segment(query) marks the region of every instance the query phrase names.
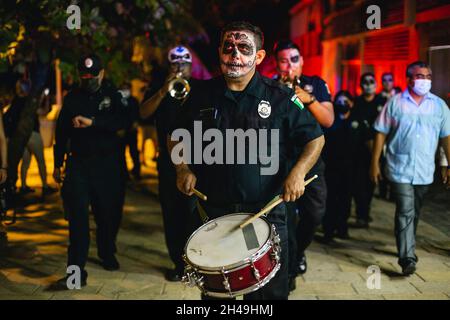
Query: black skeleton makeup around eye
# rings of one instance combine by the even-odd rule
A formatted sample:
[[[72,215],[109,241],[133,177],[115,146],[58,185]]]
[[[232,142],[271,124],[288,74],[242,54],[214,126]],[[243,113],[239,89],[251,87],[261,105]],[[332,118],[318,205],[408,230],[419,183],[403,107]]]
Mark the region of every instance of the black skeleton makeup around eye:
[[[253,51],[253,46],[251,44],[243,43],[242,44],[238,44],[238,48],[239,50],[243,55],[250,56],[252,55],[254,50]]]
[[[225,41],[223,45],[222,52],[224,54],[232,54],[235,49],[235,44],[230,41]]]
[[[299,61],[299,56],[297,55],[295,56],[290,57],[290,61],[293,63],[298,63]]]

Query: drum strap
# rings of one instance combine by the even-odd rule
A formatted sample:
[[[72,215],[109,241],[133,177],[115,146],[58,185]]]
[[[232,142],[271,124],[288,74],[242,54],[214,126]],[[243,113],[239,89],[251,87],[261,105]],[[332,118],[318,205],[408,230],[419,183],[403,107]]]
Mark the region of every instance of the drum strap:
[[[203,223],[204,223],[208,222],[209,218],[206,212],[202,206],[201,206],[199,201],[197,199],[196,203],[197,209],[200,217]]]

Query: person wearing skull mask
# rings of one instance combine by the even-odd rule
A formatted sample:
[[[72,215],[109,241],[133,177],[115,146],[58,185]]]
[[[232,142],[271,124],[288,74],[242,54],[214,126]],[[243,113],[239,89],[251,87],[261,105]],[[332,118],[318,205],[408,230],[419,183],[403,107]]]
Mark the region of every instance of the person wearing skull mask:
[[[155,119],[159,149],[159,156],[157,160],[159,198],[162,209],[166,243],[170,257],[175,266],[173,269],[166,270],[165,275],[166,280],[171,281],[181,281],[184,268],[184,264],[182,257],[184,247],[186,239],[186,220],[194,209],[195,201],[194,197],[188,197],[180,192],[176,186],[176,173],[167,148],[166,138],[168,134],[169,124],[174,120],[177,110],[181,108],[183,100],[176,99],[169,94],[169,84],[178,74],[188,81],[193,91],[198,80],[191,78],[192,62],[192,56],[189,50],[183,46],[177,46],[168,51],[169,69],[169,74],[164,82],[155,81],[147,91],[140,108],[140,114],[143,119],[151,117]]]
[[[89,208],[91,207],[97,227],[96,235],[98,254],[103,268],[109,271],[118,270],[120,266],[115,256],[116,250],[115,244],[122,216],[124,192],[124,180],[121,157],[122,146],[118,131],[129,127],[129,118],[122,103],[122,96],[110,82],[104,80],[104,70],[100,58],[93,53],[82,57],[77,65],[81,81],[80,87],[72,89],[65,97],[56,125],[54,151],[54,168],[53,177],[57,183],[62,183],[61,194],[69,224],[68,266],[75,265],[81,269],[81,285],[86,286],[88,274],[85,268],[89,247]],[[67,276],[55,282],[55,289],[62,290],[67,288]]]
[[[439,143],[446,158],[450,160],[450,110],[445,101],[430,92],[432,81],[432,72],[430,66],[422,61],[416,61],[407,66],[406,73],[408,88],[401,93],[395,96],[384,106],[374,125],[376,133],[370,170],[370,175],[373,182],[378,183],[381,178],[379,159],[385,142],[387,147],[385,173],[391,184],[393,194],[396,203],[395,222],[395,233],[398,255],[398,262],[405,277],[415,273],[418,258],[415,251],[416,245],[416,235],[422,204],[429,185],[433,182],[435,169],[435,156]],[[442,173],[442,182],[446,188],[450,188],[450,169],[447,165],[446,171]]]
[[[305,251],[312,242],[316,228],[319,226],[325,213],[327,192],[325,177],[325,165],[320,157],[317,163],[307,175],[311,176],[317,174],[318,178],[309,185],[304,194],[295,204],[289,204],[288,208],[289,232],[290,290],[295,290],[295,279],[297,275],[307,273],[307,262]],[[304,61],[298,46],[290,40],[283,40],[276,43],[274,49],[278,74],[273,78],[294,89],[299,99],[304,103],[308,110],[323,128],[331,127],[334,120],[334,115],[330,92],[325,81],[317,76],[307,76],[302,73]]]
[[[370,206],[374,190],[374,186],[370,179],[368,172],[369,171],[373,138],[374,134],[372,126],[378,114],[382,108],[384,100],[380,96],[376,94],[377,84],[373,73],[367,72],[362,75],[360,79],[360,86],[363,93],[355,99],[354,107],[352,112],[352,116],[354,120],[354,125],[357,126],[361,134],[357,143],[357,150],[353,175],[353,194],[356,206],[356,222],[353,226],[357,228],[368,228],[371,220],[370,215]]]
[[[222,75],[211,80],[201,82],[199,88],[193,91],[178,115],[177,120],[172,126],[173,130],[181,128],[188,130],[192,134],[194,130],[194,121],[201,121],[204,127],[218,129],[224,136],[229,129],[279,130],[280,136],[278,157],[280,166],[275,173],[267,175],[261,174],[261,163],[254,164],[250,163],[239,164],[234,163],[195,164],[181,163],[176,165],[178,189],[186,194],[192,195],[194,187],[207,193],[208,201],[200,201],[191,228],[193,232],[201,223],[199,213],[206,213],[210,219],[216,218],[232,212],[257,212],[276,195],[281,194],[285,201],[274,208],[266,217],[275,226],[281,241],[281,268],[272,280],[259,290],[244,295],[244,299],[287,299],[289,293],[288,276],[288,251],[286,202],[293,202],[305,193],[305,177],[319,157],[324,141],[322,130],[292,89],[280,84],[276,81],[261,76],[255,69],[262,62],[266,53],[263,47],[263,34],[259,28],[247,22],[240,21],[230,23],[222,29],[218,51]],[[169,138],[169,144],[171,151],[177,143]],[[249,140],[245,147],[245,154],[250,152]],[[232,154],[244,151],[236,148]],[[223,155],[228,151],[223,149]]]

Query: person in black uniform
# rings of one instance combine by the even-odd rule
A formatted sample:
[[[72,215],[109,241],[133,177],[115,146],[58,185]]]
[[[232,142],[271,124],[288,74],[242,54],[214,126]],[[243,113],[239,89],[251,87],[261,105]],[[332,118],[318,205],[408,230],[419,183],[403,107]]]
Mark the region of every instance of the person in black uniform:
[[[159,183],[159,197],[163,215],[166,242],[171,260],[172,260],[176,268],[166,271],[165,278],[170,281],[180,281],[182,277],[184,268],[184,263],[182,257],[184,247],[186,240],[186,229],[187,219],[194,209],[195,205],[195,198],[186,196],[179,191],[176,186],[176,174],[167,147],[167,136],[172,122],[184,99],[176,99],[169,94],[169,83],[174,79],[177,74],[181,74],[184,79],[188,80],[191,87],[195,86],[196,80],[191,78],[192,57],[188,49],[182,46],[178,46],[169,50],[168,57],[170,65],[170,72],[165,82],[159,82],[153,83],[151,88],[146,93],[140,111],[141,117],[145,119],[152,116],[155,119],[159,143],[159,156],[157,159],[157,164]]]
[[[332,127],[324,130],[326,142],[322,155],[324,161],[326,165],[325,174],[328,192],[327,201],[326,212],[323,219],[324,241],[327,244],[331,243],[336,236],[342,239],[349,239],[347,220],[350,216],[352,195],[352,179],[355,155],[355,147],[359,132],[357,122],[354,122],[351,116],[351,110],[353,106],[353,96],[347,91],[340,91],[335,95],[334,106],[336,116]]]
[[[370,206],[374,190],[374,186],[370,178],[369,173],[371,158],[371,153],[374,135],[373,124],[378,114],[382,109],[384,101],[382,97],[376,94],[376,81],[373,73],[368,72],[363,74],[360,79],[360,85],[363,93],[355,99],[354,107],[352,111],[352,118],[358,126],[361,133],[357,142],[354,167],[353,172],[353,194],[355,202],[357,219],[354,227],[361,228],[368,228],[371,220],[370,215]]]
[[[281,193],[285,201],[273,209],[266,217],[274,224],[281,240],[281,268],[273,279],[261,289],[244,296],[244,299],[287,299],[289,293],[288,284],[288,250],[286,202],[296,201],[305,191],[305,177],[317,160],[324,143],[323,133],[320,127],[292,90],[271,79],[262,77],[254,68],[266,57],[263,49],[263,35],[260,29],[246,22],[233,22],[222,29],[219,53],[222,76],[201,83],[198,88],[193,90],[190,97],[180,110],[177,121],[173,128],[183,128],[193,134],[194,121],[201,121],[203,129],[212,128],[218,129],[225,136],[230,129],[234,132],[265,129],[274,132],[279,132],[279,141],[267,140],[265,145],[278,160],[279,168],[268,174],[262,173],[262,169],[270,169],[271,165],[263,165],[261,156],[252,153],[253,149],[249,138],[245,140],[245,150],[234,146],[234,150],[228,150],[230,144],[224,145],[223,155],[229,155],[233,151],[234,159],[206,164],[205,162],[188,165],[189,161],[177,163],[177,187],[183,192],[191,196],[194,187],[207,195],[208,201],[201,201],[201,206],[211,219],[235,212],[257,212],[275,196]],[[236,163],[237,155],[244,155],[246,160],[244,164]],[[198,220],[192,227],[192,231],[201,224],[199,214],[192,216]],[[175,152],[176,141],[169,141],[172,152]],[[258,159],[253,163],[247,159]]]
[[[59,183],[63,182],[62,196],[69,224],[68,266],[75,265],[81,269],[82,276],[81,284],[86,285],[87,275],[85,268],[89,247],[89,206],[91,206],[95,218],[97,229],[96,235],[98,254],[104,268],[111,271],[119,269],[119,264],[115,256],[116,248],[115,243],[122,215],[123,174],[121,156],[121,143],[117,131],[126,128],[129,124],[127,115],[121,101],[121,95],[113,85],[104,80],[104,71],[101,61],[98,56],[92,54],[82,58],[78,65],[81,82],[80,88],[73,89],[66,96],[57,121],[55,136],[54,155],[54,178]],[[66,277],[56,282],[64,288],[66,284]],[[65,173],[64,180],[62,174],[65,162]]]
[[[325,212],[327,192],[324,170],[324,162],[320,159],[308,174],[307,178],[317,173],[318,178],[309,185],[304,194],[296,203],[290,206],[289,215],[289,245],[290,257],[289,261],[290,287],[291,291],[295,289],[295,277],[299,274],[304,274],[307,270],[307,264],[305,251],[312,242],[316,228],[320,225],[323,216]],[[326,128],[332,125],[334,118],[333,106],[331,102],[331,96],[326,82],[318,76],[307,76],[302,74],[303,60],[298,46],[290,40],[279,41],[275,46],[274,53],[276,57],[278,74],[275,79],[294,89],[299,98],[322,127]],[[297,224],[297,215],[300,218]]]
[[[125,157],[126,147],[128,146],[130,155],[133,162],[133,167],[131,171],[132,174],[135,179],[139,180],[141,176],[140,160],[139,151],[137,147],[137,143],[138,125],[140,119],[139,108],[139,103],[137,99],[131,95],[131,87],[130,83],[126,82],[122,85],[120,92],[122,96],[122,103],[126,110],[129,118],[130,127],[125,130],[123,140],[123,157],[125,174],[128,179],[128,171],[126,163],[126,155]]]

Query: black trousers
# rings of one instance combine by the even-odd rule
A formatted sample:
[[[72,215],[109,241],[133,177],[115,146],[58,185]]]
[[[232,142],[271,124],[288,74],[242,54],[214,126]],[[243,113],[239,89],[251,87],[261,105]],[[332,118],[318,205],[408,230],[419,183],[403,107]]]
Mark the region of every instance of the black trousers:
[[[288,204],[288,224],[289,246],[289,273],[292,277],[296,275],[296,267],[300,258],[313,240],[315,231],[320,224],[325,213],[327,194],[327,186],[323,172],[318,174],[318,178],[313,181],[305,188],[305,193],[295,202],[297,203]],[[297,214],[298,216],[298,223],[297,220]]]
[[[273,209],[267,216],[268,221],[275,226],[276,229],[281,241],[281,265],[280,269],[272,280],[262,288],[254,292],[244,295],[244,300],[287,300],[289,292],[288,285],[288,243],[287,220],[287,211],[286,204],[282,203]],[[256,213],[264,206],[255,205],[254,207],[246,205],[241,207],[234,205],[234,209],[226,208],[219,208],[210,206],[206,203],[202,201],[202,205],[210,220],[228,214],[238,212],[249,212]],[[191,217],[190,226],[191,233],[203,224],[197,209],[195,212]],[[216,300],[218,299],[202,295],[202,299],[207,300]]]
[[[348,232],[348,219],[350,216],[351,211],[352,191],[351,167],[343,165],[337,168],[335,166],[334,168],[327,166],[325,177],[328,189],[327,203],[325,215],[323,219],[323,227],[325,236],[332,237],[336,233],[344,234]]]
[[[352,182],[353,188],[352,193],[355,201],[356,209],[356,213],[357,219],[368,221],[370,214],[370,207],[374,192],[374,185],[370,178],[369,172],[370,168],[370,159],[364,159],[358,159],[355,164],[353,171],[352,178]]]
[[[92,210],[97,227],[96,238],[99,259],[109,259],[117,252],[115,244],[121,221],[123,208],[124,186],[120,154],[109,154],[111,155],[85,158],[70,156],[66,164],[66,175],[62,190],[62,196],[69,223],[68,265],[77,265],[84,271],[88,254],[90,238],[89,217],[89,206]]]
[[[185,244],[189,235],[187,226],[190,216],[192,216],[195,205],[195,198],[186,196],[179,191],[176,186],[176,172],[170,160],[160,156],[158,159],[159,191],[159,197],[162,211],[165,234],[165,238],[170,258],[173,262],[177,271],[181,273],[184,269],[184,262],[182,258]]]
[[[133,175],[138,176],[140,176],[141,169],[141,165],[139,157],[139,151],[137,145],[137,129],[132,129],[126,132],[126,134],[122,141],[123,145],[123,164],[127,177],[128,175],[128,171],[126,163],[126,158],[125,151],[126,153],[126,148],[128,145],[130,155],[133,162],[133,166],[132,171]]]

